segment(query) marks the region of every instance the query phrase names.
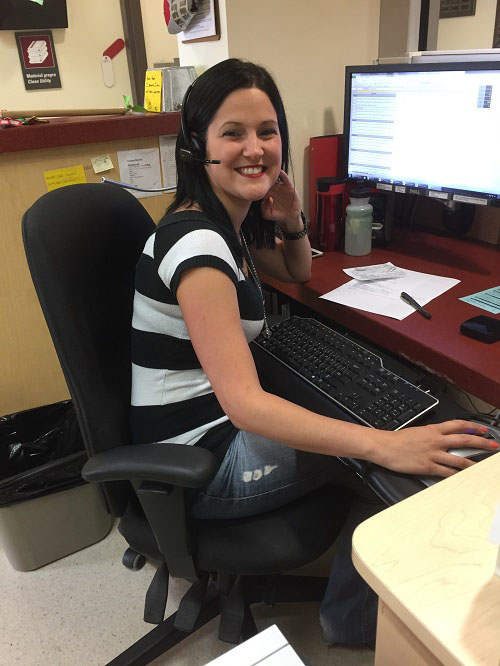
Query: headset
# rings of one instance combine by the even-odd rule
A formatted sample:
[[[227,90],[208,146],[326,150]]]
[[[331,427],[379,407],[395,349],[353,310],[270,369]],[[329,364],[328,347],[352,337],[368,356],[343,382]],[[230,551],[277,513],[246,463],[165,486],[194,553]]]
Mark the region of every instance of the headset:
[[[179,151],[179,155],[182,160],[190,163],[213,164],[221,164],[221,160],[210,160],[202,158],[202,150],[198,141],[195,135],[188,132],[187,125],[187,105],[192,90],[196,82],[196,79],[187,89],[182,103],[180,120],[181,126],[180,128],[182,136],[186,145],[191,145],[194,150],[190,150],[182,148]]]

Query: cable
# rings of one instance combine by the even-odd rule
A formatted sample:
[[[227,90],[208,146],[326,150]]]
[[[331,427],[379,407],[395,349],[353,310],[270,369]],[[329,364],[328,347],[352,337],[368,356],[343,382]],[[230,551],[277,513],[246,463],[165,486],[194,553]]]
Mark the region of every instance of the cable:
[[[178,188],[175,186],[164,188],[159,188],[155,189],[149,188],[143,188],[119,181],[116,181],[105,177],[101,177],[101,183],[108,183],[120,186],[129,189],[138,191],[149,192],[169,192],[174,191]]]

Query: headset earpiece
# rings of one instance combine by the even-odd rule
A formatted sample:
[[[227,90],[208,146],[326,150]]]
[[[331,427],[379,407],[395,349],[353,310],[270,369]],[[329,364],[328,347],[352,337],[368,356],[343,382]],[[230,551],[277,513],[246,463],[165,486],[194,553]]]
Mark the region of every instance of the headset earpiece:
[[[202,150],[196,133],[192,133],[190,137],[191,147],[192,145],[192,151],[195,155],[194,156],[201,158],[202,156]]]
[[[196,133],[190,133],[187,124],[187,106],[190,94],[196,82],[193,82],[187,89],[182,103],[180,120],[181,124],[180,130],[184,143],[188,147],[179,149],[179,155],[181,160],[191,163],[212,164],[221,164],[220,160],[207,160],[202,155],[203,152]]]

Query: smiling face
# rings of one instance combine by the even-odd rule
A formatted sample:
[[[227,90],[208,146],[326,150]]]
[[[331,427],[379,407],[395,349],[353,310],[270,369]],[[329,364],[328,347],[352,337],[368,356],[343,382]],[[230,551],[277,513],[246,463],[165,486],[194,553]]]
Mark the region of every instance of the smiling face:
[[[238,228],[246,215],[251,202],[263,199],[277,179],[280,172],[282,160],[282,146],[276,112],[268,96],[258,88],[244,88],[235,91],[228,95],[217,111],[207,129],[206,142],[206,158],[221,160],[221,165],[210,165],[206,167],[208,178],[215,193],[225,207],[233,222]]]

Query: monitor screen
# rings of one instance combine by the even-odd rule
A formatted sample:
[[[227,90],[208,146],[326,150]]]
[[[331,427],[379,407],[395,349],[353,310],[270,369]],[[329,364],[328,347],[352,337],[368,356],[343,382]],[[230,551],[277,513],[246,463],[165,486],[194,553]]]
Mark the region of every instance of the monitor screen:
[[[0,30],[21,30],[63,28],[68,28],[68,22],[66,0],[44,0],[40,2],[32,0],[0,0]]]
[[[440,199],[500,205],[500,62],[481,62],[398,65],[378,65],[346,68],[346,88],[344,126],[345,172],[349,178],[359,178],[375,183],[379,189],[422,194]]]

